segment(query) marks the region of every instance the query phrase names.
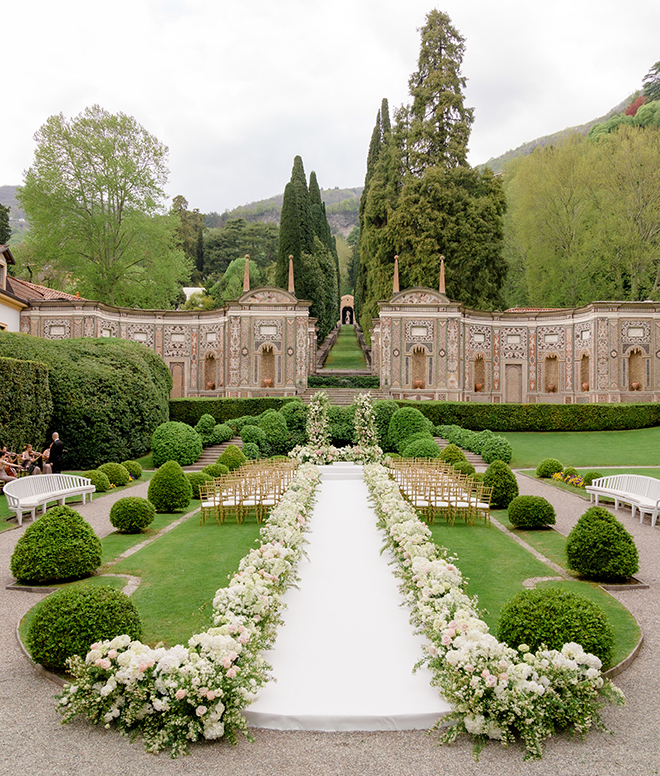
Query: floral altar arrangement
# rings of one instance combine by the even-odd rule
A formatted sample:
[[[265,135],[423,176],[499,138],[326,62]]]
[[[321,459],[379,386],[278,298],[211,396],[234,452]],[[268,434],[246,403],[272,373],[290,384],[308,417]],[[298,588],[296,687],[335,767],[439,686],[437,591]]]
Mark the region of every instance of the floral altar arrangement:
[[[380,527],[386,531],[386,542],[395,556],[402,590],[411,609],[411,621],[428,640],[424,656],[418,665],[427,664],[433,675],[432,682],[454,709],[448,717],[455,722],[442,736],[443,743],[452,743],[462,732],[475,736],[475,756],[488,738],[499,739],[506,745],[520,738],[526,749],[525,759],[542,757],[542,741],[560,730],[573,729],[583,738],[592,727],[606,729],[599,713],[605,701],[623,704],[622,692],[601,675],[601,661],[575,643],[565,644],[561,651],[542,649],[532,653],[525,644],[512,648],[496,639],[478,613],[477,602],[464,592],[465,583],[453,557],[434,543],[430,529],[419,520],[413,508],[405,501],[383,465],[365,466],[364,477],[374,501]]]
[[[328,411],[329,401],[326,393],[322,391],[314,394],[310,403],[306,428],[308,443],[304,445],[298,445],[289,452],[289,456],[301,462],[308,462],[317,465],[326,465],[342,461],[364,464],[380,462],[383,458],[383,452],[378,443],[374,413],[370,393],[358,395],[353,402],[356,406],[355,416],[355,445],[338,448],[330,444],[328,429]]]
[[[257,690],[268,681],[270,668],[261,654],[274,643],[277,627],[280,623],[281,595],[297,581],[296,566],[303,553],[304,535],[319,478],[318,470],[309,464],[299,468],[287,490],[260,531],[262,544],[241,560],[238,570],[227,587],[218,589],[213,602],[214,627],[191,638],[186,646],[152,648],[124,635],[92,645],[85,659],[75,656],[69,659],[69,666],[75,681],[65,687],[59,698],[59,709],[66,723],[78,714],[109,727],[114,724],[122,734],[135,738],[142,734],[147,752],[157,752],[169,746],[172,758],[187,752],[187,744],[200,738],[215,739],[225,736],[234,744],[238,731],[250,737],[242,710],[255,699]]]

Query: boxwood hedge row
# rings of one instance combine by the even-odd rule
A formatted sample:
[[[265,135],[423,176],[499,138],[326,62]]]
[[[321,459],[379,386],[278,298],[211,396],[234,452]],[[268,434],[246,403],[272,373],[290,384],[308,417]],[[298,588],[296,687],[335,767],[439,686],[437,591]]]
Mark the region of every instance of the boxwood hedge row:
[[[38,361],[49,367],[49,383],[53,404],[53,413],[46,431],[46,438],[37,439],[33,436],[29,441],[36,445],[44,444],[53,431],[59,431],[67,451],[64,461],[64,469],[90,469],[105,461],[119,461],[142,456],[149,451],[151,434],[158,425],[168,419],[168,402],[172,384],[170,373],[160,356],[142,344],[114,339],[83,338],[53,341],[18,333],[0,332],[0,357],[10,356],[21,360]]]
[[[20,451],[28,442],[37,447],[45,441],[47,429],[52,416],[53,404],[48,378],[48,367],[43,363],[2,357],[0,361],[0,442],[6,445],[9,450]]]
[[[244,416],[256,416],[268,409],[279,410],[286,402],[298,401],[297,397],[256,397],[252,398],[196,398],[171,399],[169,403],[170,420],[183,422],[194,427],[205,413],[214,417],[217,423]]]

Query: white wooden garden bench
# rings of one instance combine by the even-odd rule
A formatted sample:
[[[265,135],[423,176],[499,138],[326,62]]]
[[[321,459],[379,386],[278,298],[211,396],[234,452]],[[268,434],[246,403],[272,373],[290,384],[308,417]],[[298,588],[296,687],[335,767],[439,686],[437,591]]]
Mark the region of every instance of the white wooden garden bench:
[[[599,503],[599,497],[605,497],[613,499],[615,503],[615,509],[619,509],[619,502],[631,505],[633,518],[638,509],[640,512],[640,522],[643,522],[644,514],[650,514],[652,527],[655,526],[660,509],[660,480],[648,476],[629,474],[620,474],[599,478],[593,481],[591,485],[585,488],[596,505]]]
[[[92,494],[96,489],[89,479],[74,475],[58,473],[52,474],[33,475],[16,479],[6,483],[4,489],[9,509],[15,512],[17,517],[19,526],[22,525],[22,517],[24,512],[30,512],[33,519],[36,519],[36,507],[41,506],[43,514],[46,510],[47,503],[56,500],[58,504],[64,505],[66,497],[77,495],[81,495],[84,504],[87,494]]]

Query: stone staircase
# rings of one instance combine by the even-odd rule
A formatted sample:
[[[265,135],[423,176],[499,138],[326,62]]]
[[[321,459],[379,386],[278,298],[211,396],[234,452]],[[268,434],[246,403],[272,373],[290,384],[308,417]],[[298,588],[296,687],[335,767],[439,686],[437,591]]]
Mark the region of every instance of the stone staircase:
[[[358,394],[370,393],[373,401],[389,398],[389,394],[379,389],[364,389],[342,388],[308,388],[300,397],[304,403],[309,403],[313,395],[318,392],[323,390],[327,394],[331,404],[338,406],[347,406],[351,405]]]
[[[207,447],[203,449],[202,453],[196,462],[191,465],[182,467],[184,471],[200,471],[207,465],[216,463],[218,458],[230,444],[232,444],[242,449],[242,442],[241,438],[237,436],[224,443]]]

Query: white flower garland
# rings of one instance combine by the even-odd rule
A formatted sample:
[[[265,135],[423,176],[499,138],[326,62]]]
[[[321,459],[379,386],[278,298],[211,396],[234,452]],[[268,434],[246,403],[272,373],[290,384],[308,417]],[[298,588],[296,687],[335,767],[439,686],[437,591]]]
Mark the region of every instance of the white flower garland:
[[[486,738],[496,738],[507,744],[520,737],[526,749],[526,757],[542,757],[542,741],[561,729],[574,728],[582,738],[592,726],[605,729],[599,713],[605,699],[621,704],[624,697],[620,690],[600,676],[601,661],[574,643],[565,644],[562,650],[539,650],[532,654],[524,644],[516,650],[500,642],[488,632],[488,626],[479,618],[476,601],[465,594],[463,577],[451,558],[434,544],[430,529],[419,520],[414,510],[405,500],[383,466],[376,464],[365,467],[365,480],[375,502],[375,509],[397,561],[404,594],[411,609],[411,621],[430,642],[423,660],[433,673],[433,683],[453,706],[450,718],[457,722],[444,733],[443,741],[450,744],[462,731],[474,735],[476,754]]]
[[[114,724],[123,734],[143,737],[147,751],[157,752],[170,746],[173,757],[186,752],[188,742],[225,736],[233,743],[239,730],[247,734],[247,725],[241,711],[256,698],[256,691],[268,681],[270,668],[261,654],[274,643],[277,626],[280,622],[281,596],[296,580],[295,569],[303,551],[304,535],[319,478],[318,470],[309,464],[298,469],[289,487],[261,530],[262,544],[243,558],[228,587],[218,590],[213,602],[215,627],[191,637],[187,646],[151,648],[124,635],[93,645],[85,659],[75,656],[68,661],[76,681],[65,688],[59,697],[59,707],[65,723],[77,715],[84,715],[95,723]]]

